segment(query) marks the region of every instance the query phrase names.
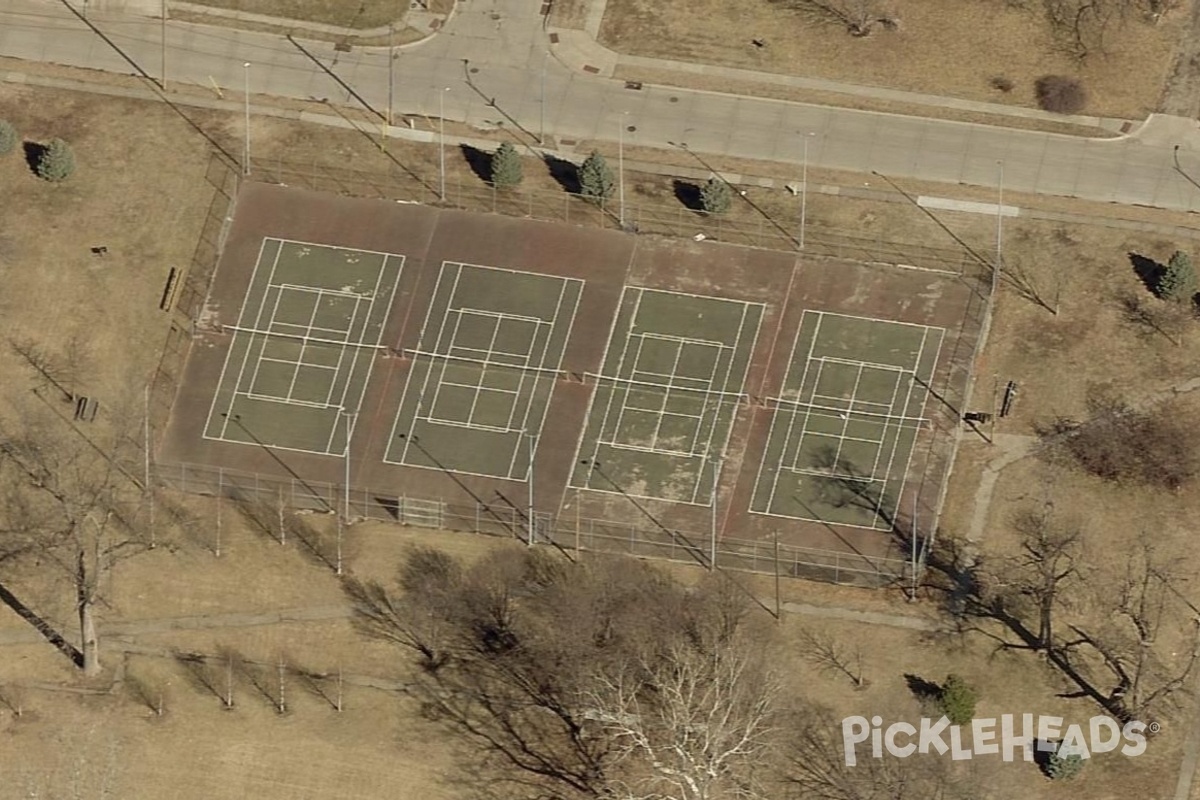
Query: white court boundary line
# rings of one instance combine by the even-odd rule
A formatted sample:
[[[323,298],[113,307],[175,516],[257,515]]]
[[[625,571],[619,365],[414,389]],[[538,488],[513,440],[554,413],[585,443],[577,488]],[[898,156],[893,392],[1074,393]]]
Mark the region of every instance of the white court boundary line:
[[[616,371],[620,376],[631,343],[635,338],[639,340],[653,336],[663,339],[681,339],[689,343],[711,344],[718,348],[718,357],[713,372],[720,363],[720,355],[727,349],[731,354],[725,366],[725,384],[727,387],[738,355],[738,348],[748,326],[747,319],[751,307],[758,310],[749,352],[743,366],[740,382],[743,392],[715,391],[712,384],[703,389],[686,387],[675,387],[678,391],[709,395],[738,397],[738,401],[730,404],[736,417],[737,406],[750,396],[745,392],[745,380],[753,359],[753,348],[759,334],[766,307],[764,303],[653,288],[624,285],[600,362],[600,370],[604,369],[609,359],[609,349],[613,343],[626,301],[626,296],[630,291],[638,293],[629,321]],[[682,296],[728,306],[737,306],[741,308],[733,345],[721,341],[689,338],[649,332],[635,337],[642,299],[647,293]],[[622,399],[623,411],[625,399],[634,386],[644,382],[599,374],[584,373],[595,381],[597,391],[593,392],[584,416],[584,422],[576,449],[575,465],[566,487],[615,494],[615,490],[593,486],[590,476],[581,484],[575,483],[595,407],[596,394],[604,381],[611,384],[604,415],[597,430],[590,460],[597,462],[600,448],[604,446],[681,458],[675,451],[648,451],[635,446],[618,447],[604,438],[613,402],[622,385],[626,386]],[[684,504],[709,506],[716,498],[711,498],[709,503],[701,504],[695,501],[702,485],[705,466],[708,461],[723,458],[733,431],[733,418],[727,424],[720,455],[714,458],[711,454],[721,412],[725,409],[724,403],[718,399],[705,453],[691,453],[690,458],[702,461],[693,488],[692,501],[673,499],[650,495],[641,495],[627,491],[623,492],[632,497]],[[666,385],[645,383],[647,389],[668,389]]]
[[[929,382],[936,371],[941,347],[944,342],[945,328],[891,320],[875,319],[865,317],[806,309],[803,313],[791,351],[787,368],[781,390],[781,394],[786,391],[793,369],[797,364],[796,349],[799,345],[800,335],[804,329],[804,319],[809,313],[818,316],[817,326],[813,332],[813,337],[798,391],[802,393],[812,361],[819,360],[827,360],[836,363],[848,360],[822,357],[815,359],[811,356],[824,323],[824,317],[841,317],[881,324],[893,324],[922,329],[922,341],[913,365],[908,370],[894,365],[884,365],[873,362],[849,362],[902,373],[909,376],[909,391],[905,399],[905,413],[909,410],[912,400],[912,391],[918,380],[913,378],[924,357],[927,340],[931,333],[937,332],[938,340],[938,348],[931,366],[931,374],[928,379],[920,378],[922,382]],[[796,519],[821,522],[825,520],[771,512],[778,487],[781,471],[794,472],[787,469],[785,462],[795,420],[800,413],[798,407],[807,405],[813,408],[821,408],[812,404],[789,398],[768,398],[768,403],[791,406],[788,434],[779,453],[779,463],[770,471],[775,474],[771,481],[766,510],[756,510],[754,500],[760,496],[763,476],[767,469],[767,448],[764,448],[763,455],[755,480],[751,501],[750,513],[779,518]],[[899,503],[908,477],[907,473],[915,450],[915,436],[920,434],[921,426],[929,419],[923,415],[915,416],[904,414],[899,415],[891,414],[884,415],[854,410],[855,416],[882,417],[886,435],[888,426],[897,419],[900,423],[895,428],[895,436],[889,460],[887,476],[880,478],[872,476],[869,480],[853,479],[864,484],[881,483],[885,485],[895,479],[891,474],[900,440],[906,428],[914,432],[914,441],[909,451],[904,473],[900,478],[901,482],[900,488],[896,495],[896,502]],[[877,526],[879,515],[882,510],[880,502],[875,504],[872,526],[839,522],[834,524],[846,527],[880,530]],[[781,413],[786,414],[778,406],[772,410],[772,420],[766,441],[769,445],[775,435],[775,427],[780,418]],[[847,409],[826,408],[839,415],[846,414],[845,421],[848,426],[850,419],[850,413]],[[928,400],[928,389],[921,405],[922,412]],[[835,438],[831,435],[814,432],[812,434],[830,438]],[[904,425],[909,421],[916,421],[917,425]],[[900,388],[898,381],[893,394]]]
[[[263,289],[256,321],[256,329],[261,320],[262,314],[272,287],[280,289],[277,305],[285,284],[276,284],[275,278],[280,258],[285,247],[292,245],[331,251],[349,256],[370,255],[383,257],[377,266],[375,286],[369,298],[369,303],[361,334],[365,335],[371,327],[371,315],[379,298],[379,289],[391,263],[395,260],[399,261],[386,309],[390,310],[395,298],[407,259],[405,255],[344,246],[273,237],[263,237],[251,276],[244,294],[238,317],[239,323],[243,319],[251,301],[251,291],[255,285],[265,250],[270,242],[278,245],[266,283]],[[202,438],[213,440],[244,444],[244,439],[227,439],[226,434],[232,415],[233,406],[239,396],[250,396],[247,392],[238,391],[249,355],[254,346],[256,334],[263,336],[263,346],[259,348],[260,356],[269,336],[297,338],[288,334],[264,330],[246,329],[235,326],[223,326],[223,330],[233,330],[235,335],[240,332],[248,333],[250,337],[243,355],[243,363],[233,388],[219,436],[210,436],[207,432],[215,412],[220,387],[228,375],[228,369],[234,348],[231,344],[218,379],[205,428]],[[358,359],[364,349],[387,350],[379,345],[367,345],[364,339],[357,342],[337,342],[329,339],[328,344],[343,347],[342,358],[349,347],[354,349],[354,357],[343,388],[343,401],[348,392],[357,368]],[[360,306],[359,302],[365,298],[360,294],[331,288],[286,284],[290,288],[352,298],[356,298],[355,313]],[[368,362],[367,374],[359,387],[355,416],[360,406],[374,366],[374,358]],[[271,444],[271,449],[322,455],[332,455],[328,448],[322,451]],[[302,407],[315,405],[302,401],[291,401],[283,402],[274,397],[273,402]],[[340,422],[340,413],[333,423],[328,441],[331,443]],[[386,316],[378,324],[379,331],[375,341],[381,337],[387,321]],[[352,435],[354,426],[352,421],[346,429],[347,442]],[[353,329],[356,317],[347,330],[347,337]],[[307,366],[328,369],[325,365],[312,364]],[[354,258],[346,263],[358,263],[359,258]],[[336,376],[333,385],[337,382]]]
[[[468,310],[482,314],[490,310],[465,306],[455,309],[453,303],[462,274],[466,268],[505,273],[541,281],[557,281],[560,289],[552,320],[536,317],[527,318],[550,326],[543,353],[543,366],[536,368],[526,367],[523,371],[537,373],[523,417],[528,421],[544,374],[562,375],[561,365],[568,346],[586,282],[577,278],[464,262],[443,260],[418,337],[417,347],[404,350],[405,354],[417,357],[428,356],[430,360],[409,423],[410,431],[421,421],[434,425],[445,425],[444,422],[421,417],[429,380],[438,360],[480,364],[479,361],[435,352],[449,316],[457,311]],[[426,465],[408,462],[408,454],[412,438],[406,438],[395,461],[388,457],[397,438],[402,414],[409,402],[416,366],[409,370],[389,435],[382,462],[419,469],[437,469]],[[444,280],[453,269],[454,283],[440,311],[442,318],[438,326],[438,338],[432,342],[433,350],[425,349],[432,331],[430,327]],[[514,479],[511,473],[521,443],[518,438],[510,457],[508,475],[478,473],[458,468],[450,470],[457,474],[496,479]],[[544,359],[560,327],[560,319],[567,326],[562,338],[562,347],[553,369],[544,365]],[[535,440],[540,440],[552,399],[554,386],[552,381],[541,411]],[[564,306],[568,287],[575,287],[574,300],[567,317]],[[517,365],[510,365],[514,369],[522,369]]]

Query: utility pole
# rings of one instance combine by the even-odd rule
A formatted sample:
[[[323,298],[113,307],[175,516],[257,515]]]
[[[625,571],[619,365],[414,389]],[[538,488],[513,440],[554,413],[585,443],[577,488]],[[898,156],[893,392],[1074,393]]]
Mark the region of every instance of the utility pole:
[[[250,162],[251,154],[250,131],[250,101],[249,84],[250,62],[244,62],[244,133],[243,176],[249,176],[251,169]]]

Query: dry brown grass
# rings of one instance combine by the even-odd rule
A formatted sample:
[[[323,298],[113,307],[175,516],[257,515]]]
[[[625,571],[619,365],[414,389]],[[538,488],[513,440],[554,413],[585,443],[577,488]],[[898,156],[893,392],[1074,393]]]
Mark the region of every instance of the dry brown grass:
[[[899,31],[881,31],[858,39],[835,27],[811,23],[784,5],[765,0],[731,3],[715,0],[609,0],[600,40],[623,53],[706,63],[1036,108],[1033,81],[1045,74],[1077,75],[1087,86],[1092,97],[1085,114],[1140,119],[1156,107],[1187,10],[1181,9],[1155,27],[1134,20],[1111,38],[1114,43],[1109,57],[1093,57],[1081,65],[1062,53],[1053,40],[1036,2],[1025,9],[1006,3],[964,3],[959,0],[897,0],[887,4],[902,20]],[[990,80],[1001,76],[1013,81],[1013,91],[1006,93],[991,88]],[[753,47],[751,38],[765,38],[766,48]]]
[[[357,29],[385,27],[394,21],[399,29],[410,7],[410,0],[365,0],[361,2],[346,2],[342,0],[195,0],[202,5],[281,18],[319,23]],[[435,13],[447,13],[453,4],[453,0],[426,0],[425,4]],[[414,2],[415,8],[421,8]]]

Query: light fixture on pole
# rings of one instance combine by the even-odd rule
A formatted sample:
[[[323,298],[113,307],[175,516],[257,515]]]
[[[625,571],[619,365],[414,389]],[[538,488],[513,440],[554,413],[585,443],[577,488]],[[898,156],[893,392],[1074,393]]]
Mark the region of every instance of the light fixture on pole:
[[[249,76],[250,62],[244,62],[244,134],[243,175],[248,176],[250,173],[251,146],[250,141],[250,107]]]
[[[440,198],[443,203],[446,198],[445,183],[445,150],[444,127],[445,120],[444,101],[445,94],[450,91],[450,87],[446,87],[439,94],[439,117],[440,121],[439,134],[439,152],[440,174]]]

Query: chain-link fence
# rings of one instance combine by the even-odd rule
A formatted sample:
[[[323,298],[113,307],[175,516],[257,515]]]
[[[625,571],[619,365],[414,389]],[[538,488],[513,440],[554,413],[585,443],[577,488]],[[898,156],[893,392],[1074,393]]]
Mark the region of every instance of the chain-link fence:
[[[156,484],[183,492],[268,505],[281,504],[293,509],[342,514],[352,519],[369,519],[433,529],[461,531],[551,545],[568,552],[606,552],[708,566],[712,544],[709,533],[666,530],[625,522],[570,515],[559,518],[539,511],[531,533],[527,510],[506,504],[458,503],[445,500],[375,492],[357,487],[346,493],[340,485],[193,464],[179,463],[154,465]],[[723,539],[717,542],[716,564],[723,569],[881,588],[906,579],[909,565],[905,560],[801,547],[783,543]]]

